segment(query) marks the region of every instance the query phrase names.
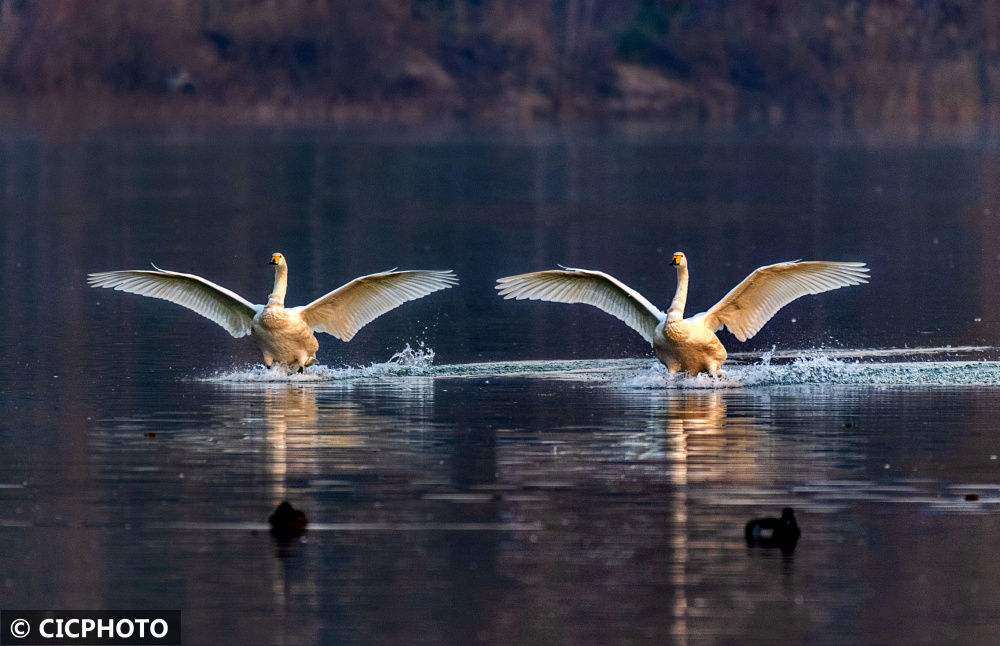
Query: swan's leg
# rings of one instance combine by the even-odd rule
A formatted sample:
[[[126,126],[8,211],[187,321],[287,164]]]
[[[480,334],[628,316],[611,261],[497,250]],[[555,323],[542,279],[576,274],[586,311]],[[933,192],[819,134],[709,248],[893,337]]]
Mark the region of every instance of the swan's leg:
[[[311,357],[305,353],[300,353],[293,364],[293,366],[298,366],[298,372],[303,373],[305,367],[312,365],[315,361],[315,357]]]

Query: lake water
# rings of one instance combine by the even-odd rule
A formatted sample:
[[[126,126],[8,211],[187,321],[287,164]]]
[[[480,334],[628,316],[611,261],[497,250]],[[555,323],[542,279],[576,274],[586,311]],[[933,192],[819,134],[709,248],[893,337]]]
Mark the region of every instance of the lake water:
[[[870,146],[839,142],[581,137],[528,142],[474,138],[413,141],[351,140],[315,133],[118,133],[49,138],[28,131],[0,141],[0,295],[5,300],[0,385],[0,609],[181,609],[185,643],[280,644],[364,642],[393,643],[905,644],[994,643],[1000,638],[1000,434],[1000,164],[995,146]],[[667,376],[639,335],[591,307],[500,300],[492,288],[497,276],[564,265],[606,270],[665,308],[675,289],[671,252],[686,251],[693,272],[689,313],[706,309],[756,266],[791,259],[863,260],[871,265],[872,283],[799,300],[783,310],[748,344],[720,334],[733,356],[723,380]],[[273,251],[283,251],[290,266],[289,304],[303,304],[356,276],[395,267],[456,270],[462,285],[401,307],[364,328],[349,345],[322,334],[318,366],[293,377],[266,373],[252,344],[171,303],[86,287],[86,272],[149,266],[197,273],[260,303],[271,289]],[[794,506],[803,533],[793,552],[746,546],[742,529],[748,519],[777,514]],[[268,515],[286,498],[311,519],[306,535],[283,543],[268,534]]]

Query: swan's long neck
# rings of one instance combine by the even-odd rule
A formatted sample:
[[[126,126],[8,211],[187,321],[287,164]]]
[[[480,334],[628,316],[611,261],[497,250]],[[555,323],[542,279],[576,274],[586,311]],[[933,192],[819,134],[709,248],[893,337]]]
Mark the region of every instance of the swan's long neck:
[[[287,279],[288,273],[287,266],[283,263],[275,267],[275,277],[274,286],[272,292],[269,296],[267,306],[273,306],[275,305],[283,307],[287,288]]]
[[[667,313],[667,321],[671,322],[682,321],[687,297],[689,277],[687,265],[679,265],[677,272],[677,286],[675,294]]]

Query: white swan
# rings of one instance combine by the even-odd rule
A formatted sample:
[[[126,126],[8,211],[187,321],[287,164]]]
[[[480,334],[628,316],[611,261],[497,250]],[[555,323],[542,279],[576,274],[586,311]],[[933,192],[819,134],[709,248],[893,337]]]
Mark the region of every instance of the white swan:
[[[677,267],[678,281],[675,296],[667,312],[661,311],[640,294],[604,272],[570,268],[535,272],[499,278],[496,288],[505,299],[525,299],[593,305],[623,321],[653,345],[657,357],[672,372],[684,371],[692,375],[704,372],[717,377],[728,354],[715,333],[724,326],[741,341],[751,338],[785,305],[802,296],[867,282],[869,269],[860,262],[790,261],[758,268],[708,311],[683,319],[689,277],[687,261],[684,253],[674,253],[671,265]]]
[[[162,270],[154,266],[154,270],[125,270],[89,274],[87,280],[92,287],[103,287],[163,299],[186,307],[224,327],[232,336],[238,338],[250,334],[269,368],[276,362],[300,371],[315,362],[319,344],[313,332],[327,332],[347,343],[361,328],[376,318],[402,304],[456,284],[459,278],[451,271],[412,270],[406,271],[391,270],[357,278],[307,305],[285,309],[284,305],[288,273],[286,260],[281,253],[273,253],[270,262],[275,268],[274,286],[266,305],[255,305],[231,291],[195,275]]]

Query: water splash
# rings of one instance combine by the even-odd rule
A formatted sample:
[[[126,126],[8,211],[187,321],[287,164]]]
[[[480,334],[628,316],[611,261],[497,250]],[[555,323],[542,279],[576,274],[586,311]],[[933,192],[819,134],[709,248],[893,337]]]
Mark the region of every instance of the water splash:
[[[310,366],[300,373],[290,373],[279,368],[269,369],[260,363],[246,368],[219,372],[199,380],[217,383],[310,383],[385,377],[392,376],[426,376],[431,374],[435,353],[433,349],[420,342],[415,349],[408,344],[401,350],[393,354],[386,362],[357,367],[332,367],[321,364]]]
[[[1000,363],[997,359],[997,348],[947,348],[844,350],[815,349],[777,352],[773,348],[759,355],[745,354],[725,365],[725,375],[719,377],[672,374],[653,358],[631,359],[554,360],[494,362],[434,366],[435,351],[421,343],[415,347],[407,345],[384,362],[357,367],[311,366],[298,375],[267,369],[261,365],[221,372],[201,380],[218,383],[287,383],[298,384],[403,378],[413,376],[452,379],[519,377],[580,382],[630,389],[728,389],[796,385],[836,385],[882,387],[1000,386]]]
[[[434,349],[426,346],[421,340],[416,349],[412,348],[409,344],[402,350],[395,353],[383,366],[397,366],[401,368],[408,368],[419,372],[424,375],[432,368],[435,355]]]
[[[700,374],[696,376],[689,376],[683,373],[670,373],[664,365],[657,363],[645,370],[624,379],[621,385],[631,389],[714,389],[737,388],[745,387],[747,384],[734,374],[731,367],[727,367],[724,375],[717,377],[713,377],[706,374]]]
[[[669,373],[664,366],[656,365],[624,379],[622,385],[628,388],[653,389],[706,389],[825,384],[831,385],[932,387],[943,386],[1000,386],[1000,362],[984,360],[955,360],[886,362],[872,358],[884,359],[888,355],[876,352],[866,360],[860,358],[844,359],[811,351],[804,353],[788,362],[775,363],[773,350],[763,354],[759,363],[747,364],[727,364],[724,376],[716,378],[705,375],[691,377]]]

